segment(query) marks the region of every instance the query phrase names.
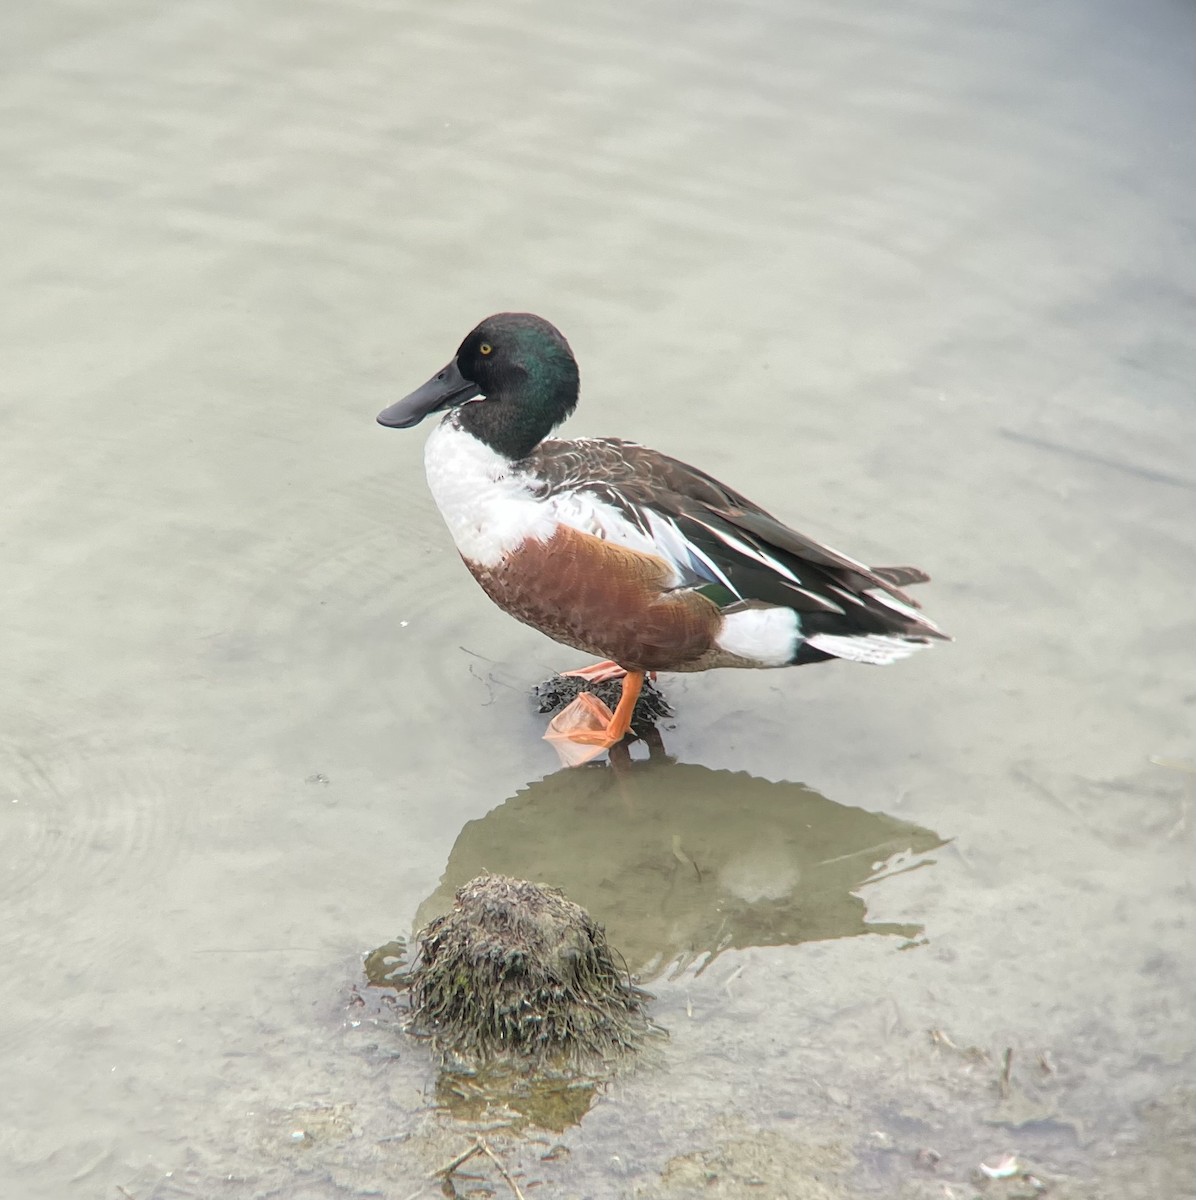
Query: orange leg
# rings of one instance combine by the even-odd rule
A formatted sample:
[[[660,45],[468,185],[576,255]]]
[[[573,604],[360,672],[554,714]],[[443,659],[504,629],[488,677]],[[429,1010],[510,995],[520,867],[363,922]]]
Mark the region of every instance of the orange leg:
[[[632,671],[626,673],[623,683],[620,699],[602,741],[604,749],[612,746],[622,739],[630,730],[633,711],[640,694],[645,678],[644,672]]]
[[[620,742],[630,729],[633,711],[645,679],[643,671],[628,671],[625,675],[619,702],[613,715],[607,706],[590,693],[583,693],[552,720],[544,737],[555,744],[566,766],[580,765]]]

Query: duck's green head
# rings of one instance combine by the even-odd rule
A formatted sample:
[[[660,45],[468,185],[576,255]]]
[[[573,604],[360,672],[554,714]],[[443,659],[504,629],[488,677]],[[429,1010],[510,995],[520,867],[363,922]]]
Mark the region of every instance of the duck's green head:
[[[403,428],[414,426],[432,412],[459,407],[456,422],[510,460],[524,457],[573,411],[578,399],[579,377],[577,365],[567,341],[553,325],[534,314],[502,313],[486,318],[462,342],[453,361],[420,388],[380,413],[377,420],[385,426]]]

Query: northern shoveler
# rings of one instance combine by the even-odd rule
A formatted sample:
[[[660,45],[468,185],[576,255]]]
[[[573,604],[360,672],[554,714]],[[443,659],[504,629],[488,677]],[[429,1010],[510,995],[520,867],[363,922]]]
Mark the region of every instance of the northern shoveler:
[[[613,714],[591,695],[580,696],[584,729],[558,716],[546,736],[575,743],[574,762],[593,757],[625,736],[646,672],[693,672],[717,667],[774,668],[838,659],[884,665],[946,637],[901,588],[929,578],[915,567],[869,567],[788,528],[759,506],[697,469],[633,442],[613,438],[547,439],[579,401],[579,371],[569,344],[556,328],[535,314],[501,313],[485,319],[463,340],[453,360],[421,387],[377,416],[381,425],[408,429],[433,412],[449,410],[426,443],[425,464],[430,489],[467,567],[496,605],[557,641],[609,661],[575,672],[591,679],[623,677],[622,696]]]

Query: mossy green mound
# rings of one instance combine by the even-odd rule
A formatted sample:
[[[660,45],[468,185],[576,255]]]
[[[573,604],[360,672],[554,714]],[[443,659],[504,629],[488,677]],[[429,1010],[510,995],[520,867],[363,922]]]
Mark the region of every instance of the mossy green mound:
[[[471,1061],[488,1061],[506,1054],[544,1063],[605,1061],[634,1049],[650,1027],[644,1008],[648,995],[633,985],[624,967],[617,965],[602,928],[559,890],[498,875],[482,875],[457,890],[452,911],[433,920],[419,935],[419,954],[408,975],[412,1030],[430,1035],[441,1048]]]

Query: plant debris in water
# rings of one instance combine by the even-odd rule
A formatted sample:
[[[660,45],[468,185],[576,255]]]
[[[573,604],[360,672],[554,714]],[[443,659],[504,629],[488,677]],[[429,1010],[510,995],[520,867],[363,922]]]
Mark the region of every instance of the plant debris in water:
[[[364,959],[364,971],[371,986],[397,988],[406,987],[407,957],[407,946],[405,938],[397,938],[370,952]]]
[[[580,693],[588,692],[596,696],[613,712],[621,697],[622,679],[594,682],[576,677],[557,674],[532,688],[532,696],[539,713],[556,714],[575,700]],[[633,711],[631,726],[633,734],[641,737],[654,729],[657,723],[674,715],[663,694],[650,679],[645,679],[641,692]]]
[[[452,911],[432,921],[419,935],[419,952],[408,976],[412,1030],[430,1036],[439,1048],[478,1063],[513,1054],[537,1064],[604,1062],[636,1048],[651,1026],[644,1008],[649,995],[631,983],[625,968],[617,966],[603,929],[559,890],[499,875],[482,875],[457,890]]]
[[[514,1066],[507,1060],[464,1070],[443,1070],[437,1080],[435,1093],[438,1106],[460,1121],[477,1123],[490,1122],[516,1131],[528,1126],[558,1132],[580,1123],[592,1106],[601,1075],[580,1075],[574,1071],[528,1071],[522,1065]]]

